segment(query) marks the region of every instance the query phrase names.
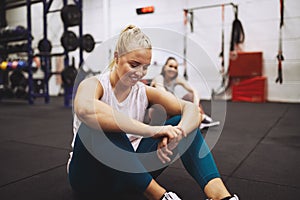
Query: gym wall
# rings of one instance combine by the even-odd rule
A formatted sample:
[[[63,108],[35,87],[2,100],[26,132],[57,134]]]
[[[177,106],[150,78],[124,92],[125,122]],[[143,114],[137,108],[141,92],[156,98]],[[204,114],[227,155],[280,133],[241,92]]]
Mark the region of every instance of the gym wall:
[[[279,1],[269,0],[258,1],[254,0],[237,0],[233,2],[239,6],[238,16],[243,25],[245,33],[244,51],[263,51],[263,75],[267,77],[267,100],[271,101],[294,102],[300,102],[300,32],[300,17],[299,12],[300,2],[293,0],[285,0],[285,18],[283,30],[283,52],[285,59],[283,63],[283,84],[274,83],[277,76],[277,60],[280,16]],[[83,32],[92,34],[96,41],[105,41],[118,34],[127,24],[134,24],[144,28],[153,27],[171,30],[183,35],[185,31],[183,9],[216,4],[228,3],[233,1],[191,0],[180,1],[168,0],[161,1],[121,0],[89,0],[83,2]],[[194,12],[194,32],[191,33],[189,25],[187,26],[189,41],[187,47],[187,57],[200,62],[193,66],[187,66],[190,83],[198,89],[202,99],[211,99],[211,89],[216,88],[220,85],[221,77],[218,72],[220,68],[220,61],[219,54],[221,50],[221,8],[215,8],[198,10]],[[53,46],[53,52],[62,51],[59,40],[63,30],[63,26],[59,13],[52,13],[48,20],[48,34]],[[33,26],[33,47],[37,47],[37,43],[42,37],[42,5],[34,3],[32,20]],[[225,7],[225,68],[228,68],[229,50],[232,22],[234,18],[232,7]],[[7,21],[9,26],[20,25],[26,26],[25,18],[26,14],[26,8],[18,8],[7,11]],[[161,67],[170,52],[154,51],[153,60],[158,64],[149,69],[149,78],[160,72]],[[153,5],[156,11],[152,14],[136,15],[136,8]],[[111,57],[110,46],[108,46],[101,56],[104,67],[109,63]],[[175,51],[183,50],[183,37],[181,41],[175,40],[170,44],[171,50],[173,45]],[[55,95],[57,91],[55,83],[50,81],[50,94]],[[54,0],[53,8],[61,8],[63,4],[62,0]],[[198,55],[194,50],[200,47],[206,55],[196,59]],[[72,53],[78,61],[78,51]],[[178,55],[178,61],[182,63],[182,55]],[[85,60],[91,55],[84,53]]]

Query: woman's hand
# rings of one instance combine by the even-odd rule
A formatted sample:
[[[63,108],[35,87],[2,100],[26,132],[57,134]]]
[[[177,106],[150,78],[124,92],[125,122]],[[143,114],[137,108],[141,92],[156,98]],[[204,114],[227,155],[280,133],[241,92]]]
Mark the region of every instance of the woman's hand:
[[[168,138],[167,136],[164,136],[160,142],[158,144],[157,155],[158,157],[164,165],[166,162],[170,162],[171,160],[170,156],[174,155],[173,154],[172,150],[174,150],[177,146],[181,139],[186,136],[181,128],[177,126],[171,126],[172,128],[170,128],[168,125],[168,130],[173,128],[175,129],[176,134],[177,135],[172,138]]]
[[[153,126],[154,129],[155,127],[155,131],[154,135],[151,136],[154,138],[158,138],[167,137],[169,141],[170,140],[177,140],[177,137],[185,137],[187,136],[185,132],[178,126],[164,125],[166,126]]]
[[[164,165],[166,162],[170,162],[172,158],[168,157],[173,155],[173,153],[168,147],[168,139],[167,137],[163,137],[161,141],[158,143],[157,154],[158,157]]]

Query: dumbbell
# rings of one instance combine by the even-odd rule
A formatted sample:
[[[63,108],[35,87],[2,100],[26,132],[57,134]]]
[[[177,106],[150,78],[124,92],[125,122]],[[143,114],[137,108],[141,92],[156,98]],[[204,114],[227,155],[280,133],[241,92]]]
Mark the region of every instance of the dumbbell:
[[[87,34],[83,35],[81,38],[77,38],[76,34],[74,32],[70,31],[65,31],[62,36],[61,39],[61,43],[63,47],[66,51],[72,51],[76,50],[78,46],[82,46],[80,47],[87,52],[91,52],[94,48],[95,46],[95,42],[93,37],[91,36],[93,35]]]
[[[27,63],[25,61],[21,60],[19,61],[18,62],[18,68],[22,69],[26,67],[27,65]]]
[[[11,68],[11,69],[15,70],[13,69],[17,69],[18,65],[18,61],[14,60],[16,61],[12,61]]]
[[[2,61],[4,62],[1,62],[0,68],[3,70],[6,70],[7,68],[8,62],[6,61]]]

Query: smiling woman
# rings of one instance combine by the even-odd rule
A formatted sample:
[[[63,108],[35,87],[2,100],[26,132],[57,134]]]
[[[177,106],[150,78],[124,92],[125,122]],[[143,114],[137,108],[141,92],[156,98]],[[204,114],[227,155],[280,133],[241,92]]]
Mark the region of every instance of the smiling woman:
[[[198,128],[201,118],[196,104],[178,99],[171,94],[146,85],[139,81],[146,75],[148,67],[151,61],[152,49],[150,40],[138,27],[128,26],[120,35],[115,49],[113,61],[108,72],[83,80],[80,84],[75,95],[74,104],[74,138],[72,143],[73,151],[70,155],[68,166],[69,179],[72,187],[84,200],[89,198],[98,199],[116,199],[115,195],[120,196],[128,194],[143,194],[146,198],[156,200],[180,199],[174,192],[167,192],[165,188],[157,183],[154,179],[170,164],[180,157],[186,169],[204,191],[209,198],[216,199],[237,199],[237,197],[231,197],[223,183],[212,156]],[[164,108],[169,117],[164,125],[154,126],[143,123],[147,108],[153,105],[159,105]]]
[[[115,52],[115,60],[118,65],[117,64],[115,70],[112,71],[112,76],[114,76],[112,79],[117,82],[121,79],[122,83],[128,86],[132,86],[142,79],[146,74],[147,73],[147,69],[150,64],[151,60],[151,49],[138,49],[119,57],[117,52],[116,54]],[[114,84],[116,83],[111,83]]]

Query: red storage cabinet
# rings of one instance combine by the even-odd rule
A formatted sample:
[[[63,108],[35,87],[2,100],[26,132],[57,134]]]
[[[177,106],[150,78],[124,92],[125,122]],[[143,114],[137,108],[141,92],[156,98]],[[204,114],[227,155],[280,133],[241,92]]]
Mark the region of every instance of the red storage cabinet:
[[[262,52],[238,52],[236,58],[234,59],[230,59],[229,62],[229,76],[232,77],[245,77],[262,76],[262,72],[263,60]]]
[[[249,78],[236,83],[232,85],[232,101],[237,101],[256,102],[265,102],[267,94],[266,89],[266,77],[260,76],[256,76],[258,77]]]

